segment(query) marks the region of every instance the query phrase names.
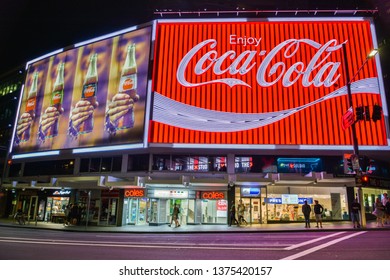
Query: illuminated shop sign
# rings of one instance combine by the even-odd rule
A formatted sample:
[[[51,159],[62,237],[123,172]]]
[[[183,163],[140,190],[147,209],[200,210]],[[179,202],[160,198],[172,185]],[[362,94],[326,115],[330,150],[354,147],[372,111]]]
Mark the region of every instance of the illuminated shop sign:
[[[181,199],[188,198],[188,191],[182,190],[154,190],[154,197],[157,198],[174,198]]]
[[[268,204],[305,204],[304,203],[306,200],[308,203],[309,204],[313,204],[313,198],[306,198],[298,197],[298,199],[297,203],[286,203],[286,201],[285,199],[284,201],[285,203],[283,203],[283,199],[282,197],[278,197],[274,198],[264,198],[264,202]]]
[[[15,130],[12,152],[17,154],[44,151],[85,148],[90,147],[125,144],[142,144],[144,140],[144,131],[150,46],[152,28],[151,26],[99,40],[64,51],[58,52],[53,55],[29,63]]]
[[[57,191],[53,191],[52,195],[55,196],[69,196],[71,194],[71,190],[55,190]]]
[[[145,197],[145,189],[135,188],[131,188],[133,189],[125,189],[124,196],[127,197]]]
[[[298,204],[298,195],[292,194],[282,194],[282,204]]]
[[[308,173],[313,171],[316,172],[320,172],[323,170],[322,167],[322,160],[319,158],[278,158],[277,161],[277,171],[280,173]]]
[[[225,199],[226,195],[225,196],[225,192],[213,191],[209,192],[202,192],[201,195],[202,199],[214,200],[218,200]]]
[[[260,189],[261,188],[249,187],[242,187],[241,190],[241,196],[244,197],[260,197],[261,192]]]
[[[274,145],[283,145],[296,149],[294,145],[319,146],[332,149],[336,146],[351,145],[350,129],[342,129],[342,115],[350,108],[347,94],[344,58],[349,61],[349,75],[356,73],[366,60],[366,56],[377,43],[373,25],[370,20],[341,18],[297,20],[284,19],[263,20],[258,22],[250,21],[202,21],[190,20],[184,21],[166,20],[157,21],[153,91],[154,97],[150,139],[151,143],[258,145],[275,149]],[[380,72],[379,57],[368,61],[351,86],[354,104],[386,106],[383,82]],[[357,122],[358,145],[388,146],[384,117],[377,121]],[[347,58],[343,53],[344,43],[347,51]],[[302,167],[303,163],[296,164]]]

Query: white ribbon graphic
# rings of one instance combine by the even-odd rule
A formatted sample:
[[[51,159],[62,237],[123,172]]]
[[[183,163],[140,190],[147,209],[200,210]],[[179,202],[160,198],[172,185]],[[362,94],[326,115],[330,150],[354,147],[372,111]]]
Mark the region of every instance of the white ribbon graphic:
[[[185,104],[168,98],[156,92],[154,94],[153,120],[162,123],[182,128],[201,131],[212,132],[234,132],[247,130],[264,126],[274,123],[283,119],[304,109],[329,99],[347,94],[347,88],[345,86],[335,91],[330,93],[323,97],[299,107],[276,112],[264,113],[241,113],[223,112],[205,109]],[[368,78],[351,83],[351,91],[353,94],[362,93],[379,94],[378,78]]]

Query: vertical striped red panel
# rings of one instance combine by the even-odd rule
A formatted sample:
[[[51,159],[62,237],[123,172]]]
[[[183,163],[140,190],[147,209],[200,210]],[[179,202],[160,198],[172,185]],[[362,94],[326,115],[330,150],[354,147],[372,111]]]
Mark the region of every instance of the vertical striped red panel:
[[[301,86],[302,77],[298,77],[298,82],[289,87],[284,87],[280,81],[269,87],[261,87],[257,82],[257,70],[266,55],[257,55],[254,62],[256,66],[246,75],[231,75],[228,71],[217,77],[211,69],[200,76],[188,70],[184,75],[189,82],[197,83],[224,78],[238,78],[252,87],[236,86],[231,88],[224,84],[217,83],[194,87],[185,87],[177,82],[176,76],[177,68],[182,59],[194,46],[203,41],[212,38],[217,39],[217,45],[213,51],[217,52],[217,57],[233,49],[237,55],[247,50],[270,51],[278,45],[288,39],[310,39],[323,44],[335,38],[339,43],[346,41],[349,66],[348,70],[351,77],[356,73],[364,62],[366,55],[373,46],[369,21],[319,21],[287,22],[280,22],[211,22],[159,23],[157,27],[156,51],[153,78],[153,91],[184,104],[215,111],[238,113],[264,113],[281,111],[302,106],[321,98],[341,87],[345,86],[346,82],[342,49],[334,52],[323,62],[341,62],[339,70],[340,77],[336,84],[329,87]],[[201,129],[194,131],[151,121],[149,142],[154,143],[247,144],[314,145],[351,145],[350,130],[341,129],[341,116],[350,108],[347,96],[343,95],[316,104],[277,122],[253,129],[234,132],[206,132]],[[377,122],[358,122],[357,127],[359,145],[387,145],[384,121]],[[286,60],[284,52],[280,52],[271,60],[273,65],[281,61],[285,63],[287,69],[300,62],[307,66],[317,51],[312,48],[302,45],[295,55]],[[372,107],[375,103],[381,105],[380,95],[365,93],[353,94],[353,101],[356,106],[362,104]],[[231,34],[241,37],[262,38],[258,47],[228,44]],[[371,77],[377,77],[377,70],[374,62],[370,60],[356,78],[358,80]],[[196,63],[211,48],[205,48],[190,61],[188,69],[194,69]],[[222,69],[227,69],[232,60],[226,59],[222,64]],[[309,80],[314,78],[322,67],[317,67],[311,74]],[[209,66],[214,62],[208,61],[202,66]],[[279,68],[273,75],[281,74]],[[299,76],[295,72],[291,78]],[[324,75],[329,74],[329,68]]]

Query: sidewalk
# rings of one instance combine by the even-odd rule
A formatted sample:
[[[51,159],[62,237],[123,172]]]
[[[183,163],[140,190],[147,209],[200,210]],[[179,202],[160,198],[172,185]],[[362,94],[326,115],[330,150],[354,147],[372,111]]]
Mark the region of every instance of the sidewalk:
[[[144,225],[146,226],[141,226],[127,225],[118,227],[116,226],[87,226],[83,225],[75,226],[64,226],[63,224],[31,221],[25,225],[19,225],[12,219],[0,219],[0,226],[21,228],[55,230],[82,232],[98,232],[121,233],[183,233],[232,232],[283,232],[306,231],[348,231],[363,230],[361,229],[354,229],[351,221],[331,222],[323,222],[323,229],[315,228],[316,222],[311,223],[312,227],[308,229],[304,228],[304,223],[261,224],[256,224],[245,226],[233,226],[229,227],[226,225],[213,225],[209,224],[205,225],[183,225],[179,228],[169,227],[168,225],[154,226]],[[377,227],[375,221],[368,221],[365,230],[390,230],[390,225],[386,225],[383,227]]]

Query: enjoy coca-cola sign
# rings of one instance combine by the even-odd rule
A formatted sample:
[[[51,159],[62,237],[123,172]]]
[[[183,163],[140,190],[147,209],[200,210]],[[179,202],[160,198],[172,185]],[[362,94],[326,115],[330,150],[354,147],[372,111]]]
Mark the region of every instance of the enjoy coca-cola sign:
[[[206,50],[206,54],[202,55],[191,70],[197,75],[201,75],[211,70],[214,75],[220,75],[226,73],[233,75],[237,74],[242,76],[245,75],[254,68],[257,68],[256,80],[259,86],[266,87],[271,86],[280,81],[284,87],[290,87],[300,79],[302,86],[307,87],[313,85],[316,87],[324,86],[329,87],[336,83],[340,76],[338,70],[340,66],[340,62],[330,61],[326,61],[333,52],[343,47],[334,39],[322,44],[309,39],[289,39],[280,43],[268,52],[265,50],[246,50],[239,53],[234,50],[229,50],[224,53],[219,53],[215,49],[218,43],[216,39],[209,39],[199,43],[190,50],[183,58],[180,62],[177,72],[177,79],[181,85],[188,87],[193,87],[216,83],[224,83],[230,86],[240,85],[252,87],[240,79],[234,78],[214,79],[209,81],[198,83],[192,83],[186,80],[185,74],[189,67],[190,61],[200,52]],[[284,59],[289,59],[296,54],[302,44],[307,44],[315,50],[313,57],[306,63],[302,61],[296,62],[288,68],[283,61],[271,64],[276,55],[280,53]],[[265,57],[259,66],[254,60],[256,56]],[[229,40],[230,44],[236,44],[236,35],[231,35]],[[267,81],[266,77],[275,76],[271,81]],[[222,68],[223,61],[227,63],[228,67]],[[262,39],[252,38],[258,44]],[[317,72],[314,76],[312,73],[315,68]]]

